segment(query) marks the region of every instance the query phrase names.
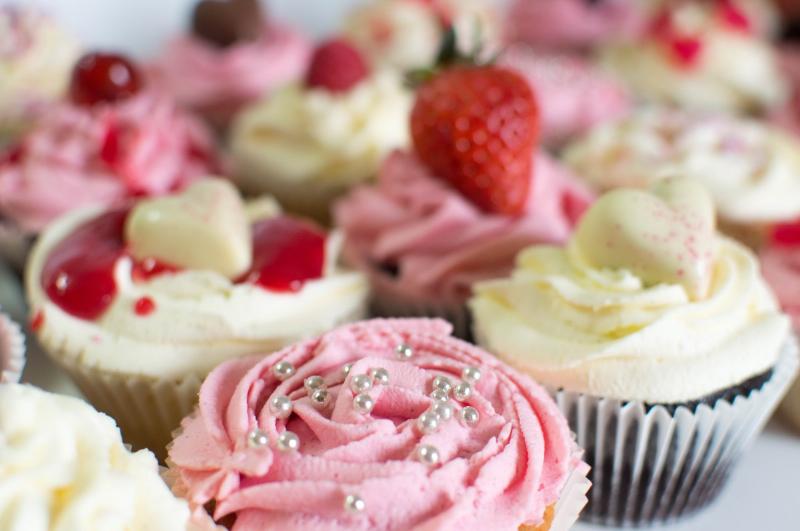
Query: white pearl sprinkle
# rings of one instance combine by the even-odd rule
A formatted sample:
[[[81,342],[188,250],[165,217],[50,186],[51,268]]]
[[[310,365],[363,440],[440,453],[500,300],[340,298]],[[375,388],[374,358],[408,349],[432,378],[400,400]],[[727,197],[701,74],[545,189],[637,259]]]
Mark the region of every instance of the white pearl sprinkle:
[[[429,434],[435,432],[439,427],[440,421],[438,415],[430,411],[426,411],[417,419],[416,423],[419,430],[424,434]]]
[[[432,384],[434,389],[438,389],[445,392],[445,393],[449,393],[453,387],[451,382],[448,377],[442,376],[436,376],[433,380]]]
[[[471,385],[467,382],[461,382],[457,384],[453,390],[453,395],[456,400],[463,401],[467,400],[472,394],[472,389]]]
[[[342,368],[342,373],[345,378],[348,376],[352,368],[353,364],[351,363],[346,363]]]
[[[323,408],[327,406],[330,402],[331,396],[328,390],[324,388],[313,390],[310,396],[313,405],[318,408]]]
[[[378,385],[388,385],[390,378],[389,371],[384,368],[376,368],[370,370],[370,375],[372,378],[374,383]]]
[[[248,437],[248,445],[252,448],[263,448],[269,444],[269,439],[267,434],[259,429],[255,428],[249,432]]]
[[[476,425],[480,418],[480,415],[477,409],[471,406],[467,406],[460,410],[459,414],[461,418],[464,423],[470,426]]]
[[[482,375],[480,369],[476,367],[471,366],[463,369],[462,374],[462,379],[467,382],[473,384],[480,380]]]
[[[448,402],[436,402],[431,406],[430,411],[433,413],[442,421],[446,421],[451,419],[454,412],[454,408],[452,404]]]
[[[436,401],[449,401],[449,394],[441,389],[435,389],[430,393],[429,397]]]
[[[281,434],[280,434],[277,440],[277,446],[280,451],[286,452],[295,451],[299,450],[300,444],[300,440],[298,436],[294,433],[290,431],[285,431]]]
[[[293,405],[291,400],[288,396],[282,395],[276,395],[269,401],[269,410],[274,416],[280,419],[285,419],[289,417],[293,410]]]
[[[321,376],[317,375],[313,375],[305,378],[304,381],[304,387],[309,394],[318,389],[323,389],[327,387],[324,380]]]
[[[422,463],[431,466],[438,464],[440,460],[440,454],[437,448],[431,445],[422,445],[416,448],[415,455],[416,459]]]
[[[369,376],[362,374],[355,376],[351,378],[350,382],[350,386],[351,390],[355,393],[362,393],[370,390],[373,386],[373,381]]]
[[[282,381],[287,379],[295,374],[295,369],[292,363],[285,361],[281,361],[272,366],[272,371],[275,376],[278,380]]]
[[[366,507],[365,501],[359,496],[355,494],[350,494],[345,497],[344,503],[344,507],[348,512],[353,513],[359,513],[364,511]]]
[[[374,407],[375,403],[373,399],[370,395],[365,393],[361,393],[354,397],[353,406],[355,410],[363,414],[369,414]]]
[[[413,348],[409,344],[402,343],[397,346],[395,350],[398,358],[402,360],[408,360],[413,356],[414,352]]]

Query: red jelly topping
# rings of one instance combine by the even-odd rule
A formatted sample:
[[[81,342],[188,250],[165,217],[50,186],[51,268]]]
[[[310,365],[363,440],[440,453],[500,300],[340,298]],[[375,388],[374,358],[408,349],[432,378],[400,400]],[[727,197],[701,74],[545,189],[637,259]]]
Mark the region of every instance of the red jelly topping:
[[[156,276],[178,272],[182,268],[164,263],[152,258],[147,258],[147,259],[134,263],[132,270],[132,277],[135,282],[145,282]]]
[[[671,47],[674,55],[683,66],[691,67],[695,65],[699,59],[702,51],[702,43],[699,39],[691,37],[687,37],[685,38],[676,38],[672,40]]]
[[[156,307],[155,302],[149,297],[145,296],[140,298],[135,302],[134,307],[134,311],[136,315],[144,317],[150,314],[155,311]]]
[[[800,245],[800,219],[792,223],[779,224],[772,229],[771,240],[775,245],[788,247]]]
[[[39,309],[34,315],[30,322],[30,329],[35,332],[41,329],[44,324],[44,313]]]
[[[751,23],[745,12],[738,6],[734,0],[720,0],[719,5],[719,15],[725,25],[735,30],[747,33],[751,32]]]
[[[692,35],[688,35],[679,31],[673,23],[672,13],[669,9],[665,9],[655,16],[650,26],[650,30],[653,36],[660,41],[666,46],[673,58],[677,61],[678,65],[687,68],[692,68],[699,62],[703,48],[703,42],[698,36]]]
[[[142,77],[133,63],[123,56],[114,54],[92,53],[80,58],[73,71],[69,91],[71,100],[76,104],[89,106],[102,102],[113,102],[125,99],[139,92],[142,86]]]

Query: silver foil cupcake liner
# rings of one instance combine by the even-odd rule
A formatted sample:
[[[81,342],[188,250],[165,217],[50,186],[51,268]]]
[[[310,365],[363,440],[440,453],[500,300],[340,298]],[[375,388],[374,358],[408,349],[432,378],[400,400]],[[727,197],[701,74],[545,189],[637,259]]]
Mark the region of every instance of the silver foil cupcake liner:
[[[682,405],[672,407],[596,397],[560,390],[552,394],[576,435],[578,444],[586,450],[585,460],[591,467],[592,489],[582,519],[596,523],[617,526],[640,526],[677,520],[703,508],[713,501],[724,485],[733,467],[767,422],[794,378],[798,365],[796,340],[792,338],[784,347],[770,377],[759,387],[737,396],[731,401],[720,399],[711,406],[703,402],[692,408]]]
[[[26,362],[26,346],[25,337],[19,325],[4,314],[0,313],[0,384],[5,383],[14,383],[19,382]]]

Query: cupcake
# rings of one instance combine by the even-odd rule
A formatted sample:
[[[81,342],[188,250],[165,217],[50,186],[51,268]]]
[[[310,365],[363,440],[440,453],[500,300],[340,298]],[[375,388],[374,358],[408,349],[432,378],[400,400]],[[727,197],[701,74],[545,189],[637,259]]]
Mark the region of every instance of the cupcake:
[[[768,224],[794,219],[800,215],[800,144],[778,130],[752,120],[717,115],[695,114],[664,108],[645,108],[619,121],[599,126],[574,142],[565,150],[563,161],[600,191],[622,186],[645,187],[667,176],[682,176],[697,180],[707,187],[715,202],[722,230],[755,247],[761,245]]]
[[[161,195],[183,187],[202,176],[219,169],[218,156],[210,133],[198,120],[178,109],[172,99],[145,85],[136,66],[121,56],[110,54],[90,54],[80,60],[74,69],[69,99],[49,107],[32,130],[13,146],[0,154],[0,234],[0,252],[4,251],[18,261],[29,237],[36,235],[51,221],[73,209],[93,205],[112,205],[133,197]]]
[[[0,313],[0,384],[14,383],[19,381],[25,364],[25,338],[19,326],[14,322],[4,313]]]
[[[230,144],[237,184],[247,193],[256,195],[266,193],[275,196],[287,210],[325,221],[329,218],[330,202],[353,186],[374,177],[382,158],[393,149],[406,146],[408,142],[408,115],[411,104],[411,94],[403,85],[402,75],[390,70],[371,70],[361,54],[345,40],[334,39],[320,44],[314,54],[304,82],[287,86],[277,91],[268,98],[244,109],[233,125]]]
[[[734,0],[713,2],[670,2],[653,14],[647,31],[639,39],[608,44],[602,51],[602,61],[607,68],[628,84],[638,97],[649,102],[669,104],[692,109],[718,111],[733,113],[756,113],[781,104],[787,98],[787,86],[779,68],[776,52],[769,42],[756,31],[756,24]]]
[[[457,31],[459,48],[466,53],[473,51],[479,46],[490,52],[498,51],[501,45],[502,33],[497,7],[489,0],[377,0],[357,7],[348,16],[345,22],[343,32],[370,60],[377,67],[398,69],[404,72],[429,67],[435,61],[447,28],[451,26]]]
[[[541,142],[549,146],[559,146],[572,137],[586,132],[592,127],[601,123],[623,117],[632,106],[631,99],[624,85],[576,54],[540,52],[527,45],[514,45],[505,50],[499,59],[499,63],[516,69],[525,76],[531,85],[538,100],[540,112]]]
[[[257,0],[201,0],[195,5],[192,15],[191,32],[171,41],[151,65],[151,72],[156,82],[174,96],[178,102],[200,113],[218,128],[224,129],[241,107],[266,97],[275,89],[301,78],[306,68],[311,49],[309,41],[294,29],[269,19],[262,11]]]
[[[80,47],[75,39],[64,31],[56,22],[39,12],[19,6],[0,6],[0,148],[30,127],[47,103],[59,99],[67,88],[70,72],[80,53]]]
[[[760,273],[757,259],[745,246],[715,233],[713,201],[702,186],[693,180],[676,178],[657,182],[651,190],[617,189],[598,199],[583,217],[566,246],[534,246],[520,253],[512,276],[477,285],[471,304],[478,343],[549,387],[587,454],[593,485],[586,516],[591,521],[616,526],[643,525],[673,520],[703,508],[720,492],[729,471],[766,422],[797,372],[797,349],[789,324]]]
[[[563,416],[543,389],[478,348],[449,336],[450,326],[439,320],[377,320],[354,324],[272,354],[228,362],[215,369],[202,385],[199,409],[184,422],[169,450],[170,474],[176,477],[175,488],[200,513],[210,506],[214,519],[226,522],[233,531],[264,529],[336,529],[431,530],[473,529],[551,531],[569,529],[585,502],[586,470]]]
[[[50,357],[67,371],[94,406],[117,419],[127,442],[137,447],[148,447],[160,455],[181,418],[191,411],[202,379],[216,364],[243,355],[274,350],[299,339],[316,335],[338,324],[362,317],[367,284],[360,274],[343,271],[337,266],[339,236],[327,233],[310,223],[280,214],[273,202],[258,201],[246,207],[231,184],[220,179],[204,179],[175,196],[144,200],[123,207],[81,209],[54,222],[37,241],[26,268],[27,293],[32,315],[32,328]]]
[[[146,451],[132,453],[124,446],[114,420],[99,413],[79,399],[48,393],[27,385],[9,384],[0,386],[0,469],[4,480],[0,508],[4,529],[47,530],[96,530],[119,531],[129,530],[180,531],[199,528],[191,526],[189,509],[185,501],[177,499],[160,477],[157,463],[153,455]]]
[[[382,165],[377,184],[359,187],[337,203],[333,217],[345,236],[345,257],[370,278],[373,292],[373,314],[380,316],[439,316],[451,321],[458,337],[468,337],[468,315],[465,304],[474,282],[500,276],[510,271],[517,251],[531,244],[563,242],[592,197],[567,170],[537,148],[538,112],[535,99],[526,80],[514,71],[498,66],[465,66],[446,69],[419,89],[411,120],[415,150],[394,152]]]

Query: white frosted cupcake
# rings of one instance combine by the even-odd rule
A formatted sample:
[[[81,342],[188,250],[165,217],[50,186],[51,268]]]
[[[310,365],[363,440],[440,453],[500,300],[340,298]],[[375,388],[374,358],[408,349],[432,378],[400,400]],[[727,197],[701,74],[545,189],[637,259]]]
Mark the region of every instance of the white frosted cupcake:
[[[39,239],[27,264],[27,293],[33,317],[31,325],[48,354],[68,371],[92,404],[116,418],[129,443],[162,452],[172,430],[191,409],[202,378],[218,363],[246,354],[269,351],[362,316],[367,287],[362,275],[340,270],[337,264],[339,236],[327,234],[313,224],[276,213],[272,204],[256,203],[247,212],[237,192],[225,181],[209,179],[191,186],[179,196],[141,201],[131,208],[112,210],[89,209],[70,214],[51,225]]]
[[[670,179],[657,183],[651,190],[619,189],[602,196],[583,217],[569,243],[564,247],[534,246],[521,253],[511,277],[477,285],[471,305],[478,341],[508,363],[528,373],[551,389],[583,447],[592,470],[593,487],[586,516],[593,521],[616,526],[641,525],[675,519],[705,507],[718,494],[730,469],[763,426],[786,391],[797,370],[797,350],[789,323],[762,277],[756,257],[746,247],[715,233],[713,201],[697,182],[685,179]]]
[[[330,202],[351,187],[375,176],[380,162],[386,154],[409,143],[408,121],[412,100],[398,73],[387,70],[371,72],[359,52],[344,40],[333,40],[320,45],[315,53],[304,84],[291,85],[279,90],[267,99],[245,109],[235,122],[230,142],[237,184],[247,193],[256,194],[268,193],[276,197],[286,209],[323,220],[328,219]]]
[[[646,101],[673,104],[687,108],[732,112],[754,112],[778,105],[787,98],[787,87],[778,66],[776,53],[771,45],[758,31],[762,23],[734,1],[718,2],[668,2],[654,14],[648,31],[636,39],[610,44],[602,50],[602,60],[608,68],[629,84],[633,91]]]
[[[25,338],[19,326],[3,313],[0,313],[0,384],[19,382],[26,361],[25,350]]]
[[[665,108],[646,108],[638,111],[619,121],[601,125],[575,141],[566,149],[563,157],[568,166],[599,190],[606,190],[622,186],[646,187],[665,177],[682,176],[694,179],[706,186],[715,202],[722,229],[754,246],[759,246],[765,225],[794,219],[800,216],[800,144],[787,134],[758,121],[718,115],[693,114]]]
[[[148,450],[132,453],[124,446],[118,429],[111,418],[99,413],[79,399],[47,393],[27,385],[10,384],[0,386],[0,474],[3,478],[0,512],[4,529],[33,531],[54,530],[92,530],[115,531],[141,530],[156,531],[177,531],[196,529],[191,522],[188,504],[174,496],[160,477],[156,459]]]

